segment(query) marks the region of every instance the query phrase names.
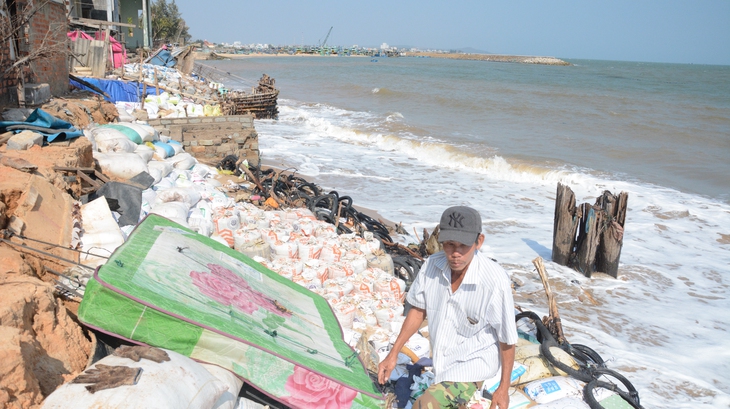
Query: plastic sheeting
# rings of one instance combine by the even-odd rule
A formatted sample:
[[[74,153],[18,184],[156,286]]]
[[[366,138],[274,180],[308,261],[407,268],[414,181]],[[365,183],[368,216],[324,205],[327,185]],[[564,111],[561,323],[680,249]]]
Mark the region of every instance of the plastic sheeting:
[[[175,67],[176,61],[172,55],[171,52],[165,49],[162,49],[156,54],[148,60],[149,64],[168,67]]]
[[[14,130],[14,132],[18,133],[26,129],[43,134],[47,142],[51,142],[57,139],[61,141],[75,138],[79,136],[83,135],[83,131],[77,129],[70,123],[57,118],[39,108],[37,108],[30,114],[26,120],[22,122],[14,121],[0,121],[0,131],[4,132],[7,127],[16,125],[22,127]],[[26,125],[28,128],[21,128]]]
[[[104,97],[109,101],[114,103],[119,102],[140,102],[140,97],[144,91],[144,85],[137,82],[130,82],[115,80],[94,78],[90,77],[80,77],[85,81],[95,86],[108,94],[110,98]],[[70,80],[71,85],[80,89],[97,92],[71,79]],[[152,86],[147,86],[147,95],[156,93],[156,88]]]

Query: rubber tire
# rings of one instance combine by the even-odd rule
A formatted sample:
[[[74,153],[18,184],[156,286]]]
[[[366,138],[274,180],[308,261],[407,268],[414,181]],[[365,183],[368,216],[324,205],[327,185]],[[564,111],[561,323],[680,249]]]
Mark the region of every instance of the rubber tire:
[[[586,369],[581,369],[577,370],[561,362],[555,358],[549,348],[555,348],[562,349],[553,338],[543,341],[540,346],[540,351],[547,361],[551,363],[555,367],[561,370],[570,376],[584,382],[589,382],[595,379],[592,373],[593,372]]]
[[[638,393],[633,385],[630,381],[618,372],[605,368],[601,368],[594,371],[595,378],[586,384],[583,391],[584,400],[589,405],[591,409],[604,409],[602,405],[596,400],[592,390],[598,387],[602,387],[613,391],[620,395],[623,399],[636,409],[643,409],[641,405]],[[608,382],[598,380],[598,376],[607,375],[613,377],[624,385],[628,391],[624,391],[618,388],[615,384]]]

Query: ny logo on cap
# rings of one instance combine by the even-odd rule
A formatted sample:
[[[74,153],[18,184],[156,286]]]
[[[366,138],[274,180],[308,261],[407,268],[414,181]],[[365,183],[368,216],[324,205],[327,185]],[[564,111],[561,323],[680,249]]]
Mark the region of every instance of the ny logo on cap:
[[[463,224],[464,216],[458,213],[455,212],[449,215],[450,219],[448,223],[450,227],[455,228],[463,228],[464,226]]]

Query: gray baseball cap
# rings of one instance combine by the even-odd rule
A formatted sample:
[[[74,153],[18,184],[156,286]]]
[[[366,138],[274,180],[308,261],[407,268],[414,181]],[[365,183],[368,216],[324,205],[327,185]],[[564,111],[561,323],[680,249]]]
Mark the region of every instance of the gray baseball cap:
[[[479,234],[481,234],[482,228],[481,217],[477,210],[464,206],[455,206],[447,209],[443,212],[439,226],[438,242],[455,241],[467,245],[474,244]]]

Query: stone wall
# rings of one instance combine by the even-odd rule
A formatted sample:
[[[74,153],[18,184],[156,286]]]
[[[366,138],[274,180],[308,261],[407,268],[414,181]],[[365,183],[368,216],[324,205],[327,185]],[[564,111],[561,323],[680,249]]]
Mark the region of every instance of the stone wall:
[[[228,116],[161,119],[149,120],[149,124],[159,131],[162,135],[166,135],[183,144],[185,151],[191,154],[201,162],[213,165],[219,163],[226,155],[234,155],[242,159],[246,159],[251,164],[255,166],[259,165],[258,135],[255,130],[253,123],[253,117],[249,115],[230,115]]]

